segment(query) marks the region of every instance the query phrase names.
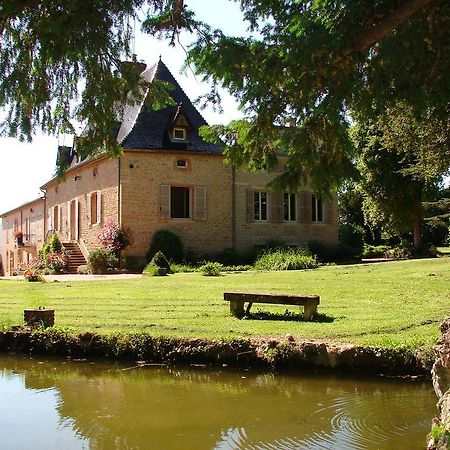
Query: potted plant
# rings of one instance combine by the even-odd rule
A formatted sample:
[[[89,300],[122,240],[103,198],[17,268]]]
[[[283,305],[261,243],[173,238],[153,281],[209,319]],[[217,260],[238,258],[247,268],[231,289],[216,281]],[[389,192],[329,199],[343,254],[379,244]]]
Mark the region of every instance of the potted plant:
[[[18,230],[16,232],[15,230],[13,234],[17,244],[17,246],[23,246],[23,232]]]

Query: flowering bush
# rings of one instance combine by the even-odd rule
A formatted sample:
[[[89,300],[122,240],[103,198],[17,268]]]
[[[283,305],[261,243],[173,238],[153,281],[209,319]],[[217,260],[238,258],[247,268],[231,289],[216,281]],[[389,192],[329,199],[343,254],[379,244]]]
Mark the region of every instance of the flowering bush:
[[[128,246],[131,243],[128,232],[121,226],[110,220],[106,225],[104,229],[99,233],[98,238],[102,246],[108,251],[116,253]]]
[[[64,254],[60,252],[54,252],[47,255],[45,266],[53,272],[56,273],[62,273],[66,271],[67,269],[67,256]]]

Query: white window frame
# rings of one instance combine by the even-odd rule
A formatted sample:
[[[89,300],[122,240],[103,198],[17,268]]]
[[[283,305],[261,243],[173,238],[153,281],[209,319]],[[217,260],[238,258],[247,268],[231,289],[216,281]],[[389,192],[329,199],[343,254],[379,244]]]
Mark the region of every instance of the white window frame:
[[[253,205],[254,203],[253,220],[256,222],[267,222],[268,220],[268,210],[269,208],[268,201],[269,196],[267,191],[259,190],[254,190],[253,193]],[[265,194],[266,198],[265,214],[265,218],[263,220],[262,215],[263,207],[262,198],[262,194]],[[255,197],[258,196],[258,203],[256,206]]]
[[[183,170],[187,169],[188,165],[187,160],[182,159],[178,159],[176,162],[176,165],[178,169],[183,169]],[[183,164],[178,164],[180,163],[185,163]]]
[[[174,127],[173,129],[172,136],[173,140],[182,141],[186,141],[186,129],[184,128],[178,127]],[[183,135],[183,137],[182,138],[178,137],[176,137],[176,132],[179,132],[177,131],[181,131]]]
[[[285,192],[283,195],[283,219],[284,221],[289,223],[293,223],[297,221],[298,214],[297,207],[297,195],[298,194],[294,193]],[[291,201],[292,195],[294,199],[293,206],[294,204],[294,212],[293,217],[292,219],[292,214]],[[285,202],[285,198],[287,195],[287,214],[288,218],[286,220]]]
[[[322,197],[317,198],[314,194],[312,197],[312,213],[311,218],[312,222],[317,223],[324,223],[325,221],[325,204]],[[321,220],[319,220],[319,216],[320,208],[321,210]]]

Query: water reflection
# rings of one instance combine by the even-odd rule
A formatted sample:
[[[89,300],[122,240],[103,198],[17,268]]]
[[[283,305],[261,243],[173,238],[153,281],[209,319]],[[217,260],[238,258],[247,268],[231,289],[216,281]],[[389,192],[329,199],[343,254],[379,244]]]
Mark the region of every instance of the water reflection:
[[[435,411],[435,399],[430,383],[411,383],[381,380],[353,380],[315,374],[296,376],[227,371],[191,370],[171,370],[164,367],[149,367],[124,370],[125,366],[113,366],[97,363],[42,361],[0,356],[0,431],[0,449],[93,449],[318,449],[418,449],[424,447],[424,439]]]

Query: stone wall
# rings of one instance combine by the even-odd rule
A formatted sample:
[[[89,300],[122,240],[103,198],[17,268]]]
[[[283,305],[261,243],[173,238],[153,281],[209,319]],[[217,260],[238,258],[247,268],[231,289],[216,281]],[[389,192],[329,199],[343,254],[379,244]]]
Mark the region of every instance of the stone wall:
[[[337,198],[336,194],[327,202],[323,203],[323,221],[312,221],[312,191],[306,187],[300,187],[296,193],[295,206],[295,219],[291,221],[285,221],[284,215],[283,194],[276,201],[280,207],[276,214],[272,214],[274,208],[266,185],[281,172],[260,172],[256,173],[239,171],[236,175],[236,248],[245,251],[251,247],[263,245],[272,240],[289,245],[301,245],[313,240],[317,240],[327,244],[338,244],[338,221]],[[260,221],[254,220],[250,211],[251,195],[254,190],[268,192],[269,203],[267,220]]]
[[[14,270],[19,263],[24,263],[35,257],[43,244],[45,235],[44,224],[44,199],[37,199],[9,212],[2,216],[1,258],[3,265],[5,275],[12,275]],[[23,235],[23,246],[18,246],[14,237],[14,231],[22,231]]]
[[[126,254],[144,256],[149,247],[153,234],[160,229],[167,229],[179,235],[186,248],[201,254],[210,255],[233,246],[233,239],[237,250],[244,251],[255,246],[264,245],[270,240],[291,245],[300,245],[314,239],[329,244],[336,244],[338,240],[338,219],[336,194],[323,208],[323,221],[312,222],[310,208],[305,217],[303,201],[305,197],[311,202],[312,192],[305,188],[296,193],[294,221],[284,221],[283,194],[278,194],[276,218],[267,185],[279,172],[249,172],[237,171],[235,178],[235,218],[233,224],[233,174],[230,166],[224,164],[222,156],[168,152],[158,152],[126,151],[121,158],[120,186],[121,224],[131,229],[134,244],[125,250]],[[190,218],[172,218],[161,203],[163,186],[187,187],[190,191]],[[249,192],[258,191],[267,191],[271,205],[267,205],[267,220],[256,221],[249,211]],[[204,213],[199,216],[197,211],[198,201],[196,190],[199,186],[206,196]],[[178,166],[179,161],[184,161],[184,165]]]
[[[442,335],[435,349],[436,353],[436,360],[432,369],[433,384],[436,394],[439,399],[437,405],[440,415],[433,420],[433,427],[429,438],[428,447],[429,450],[446,450],[450,448],[450,317],[444,320],[440,327]]]
[[[153,234],[160,229],[170,230],[180,237],[186,248],[202,254],[212,254],[232,246],[231,235],[231,185],[232,181],[231,168],[224,165],[222,156],[212,155],[155,152],[150,153],[126,151],[121,158],[121,224],[132,232],[133,245],[126,249],[127,254],[142,256],[148,251]],[[190,218],[171,218],[167,211],[161,209],[161,186],[189,188]],[[202,189],[202,205],[206,199],[206,209],[199,214],[198,206],[200,201],[198,188]],[[185,161],[185,166],[178,167],[177,161]]]
[[[118,222],[118,159],[101,158],[70,170],[63,180],[50,182],[46,186],[47,205],[46,203],[47,230],[55,229],[62,242],[72,241],[81,239],[89,251],[99,246],[97,235],[109,219]],[[90,201],[94,192],[98,197],[98,219],[91,217]],[[73,208],[71,219],[69,215],[70,208]],[[76,227],[74,221],[75,216]]]

